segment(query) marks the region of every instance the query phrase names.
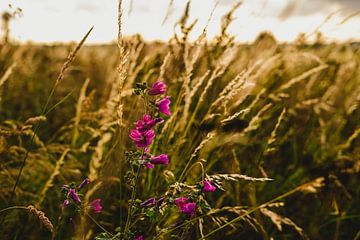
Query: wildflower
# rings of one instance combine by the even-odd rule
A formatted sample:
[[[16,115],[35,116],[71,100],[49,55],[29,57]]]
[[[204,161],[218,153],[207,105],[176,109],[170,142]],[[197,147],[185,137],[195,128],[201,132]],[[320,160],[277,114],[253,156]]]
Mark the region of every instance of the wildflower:
[[[64,211],[64,210],[70,203],[71,202],[67,199],[65,200],[64,201],[62,205],[62,211]]]
[[[89,184],[90,180],[87,178],[85,179],[84,179],[82,183],[78,186],[78,190],[80,190],[85,186],[88,184]]]
[[[156,81],[152,86],[152,87],[148,92],[149,95],[158,95],[162,94],[166,92],[166,87],[167,87],[165,83],[161,81]]]
[[[160,155],[155,157],[152,155],[150,155],[150,159],[145,164],[146,168],[150,169],[154,168],[154,165],[152,164],[162,164],[167,165],[169,163],[169,159],[167,155],[165,154],[160,154]],[[147,156],[145,157],[142,158],[145,159],[149,157]]]
[[[153,164],[162,164],[167,165],[169,162],[168,156],[165,154],[160,154],[160,155],[156,157],[152,157],[150,158],[150,162]]]
[[[190,199],[189,198],[181,197],[180,198],[176,198],[174,202],[179,208],[180,212],[187,214],[188,216],[192,216],[195,213],[196,203],[192,202],[189,202]]]
[[[172,115],[171,114],[169,104],[170,106],[171,100],[170,102],[170,97],[168,96],[156,102],[156,107],[157,105],[158,111],[159,111],[168,116]]]
[[[141,133],[145,132],[153,128],[156,124],[161,123],[165,120],[162,118],[157,118],[151,119],[151,116],[146,114],[144,114],[142,120],[138,120],[135,125],[136,125],[136,130],[137,130]]]
[[[150,145],[155,136],[155,132],[152,129],[148,131],[142,133],[135,129],[132,129],[130,132],[130,137],[134,142],[136,146],[136,147],[141,148],[146,147]]]
[[[144,239],[143,235],[139,235],[135,237],[134,240],[144,240]]]
[[[155,204],[156,201],[155,198],[149,198],[149,199],[141,203],[140,206],[145,207],[149,207]]]
[[[154,165],[150,162],[146,162],[145,164],[146,168],[150,169],[154,168]]]
[[[192,216],[194,214],[196,205],[194,202],[191,202],[184,204],[180,206],[180,211],[188,215],[188,216]]]
[[[216,190],[216,187],[211,184],[211,181],[204,181],[203,191],[206,192],[212,192]]]
[[[100,213],[102,210],[102,206],[100,205],[101,199],[97,199],[93,200],[90,204],[91,209],[96,213]]]
[[[77,194],[75,189],[70,189],[68,193],[68,196],[72,199],[73,199],[76,204],[80,205],[81,203],[81,202]]]

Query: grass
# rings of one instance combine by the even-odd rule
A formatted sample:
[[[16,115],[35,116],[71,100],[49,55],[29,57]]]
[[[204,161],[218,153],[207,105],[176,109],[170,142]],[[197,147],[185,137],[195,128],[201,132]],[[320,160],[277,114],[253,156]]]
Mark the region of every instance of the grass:
[[[52,235],[37,218],[22,211],[4,211],[8,207],[25,208],[31,204],[52,222],[62,238],[89,239],[106,230],[117,237],[115,229],[119,226],[144,235],[146,239],[276,239],[355,239],[359,234],[359,188],[360,48],[349,43],[312,44],[298,43],[280,44],[268,33],[261,34],[253,44],[238,44],[227,32],[232,12],[225,16],[219,36],[210,41],[202,35],[192,44],[187,38],[193,24],[187,22],[188,14],[186,10],[180,22],[181,36],[176,36],[167,43],[143,41],[140,36],[122,38],[120,29],[118,44],[108,45],[85,45],[71,57],[67,65],[66,57],[74,46],[66,45],[48,46],[32,44],[16,45],[4,42],[0,47],[0,199],[1,235],[8,239],[50,239]],[[172,114],[158,130],[152,149],[154,156],[165,152],[170,158],[169,166],[139,171],[136,188],[127,182],[131,167],[126,163],[125,151],[136,149],[128,136],[134,122],[142,116],[143,102],[133,92],[136,83],[147,82],[149,86],[159,78],[168,85],[167,95],[172,99],[171,110]],[[169,199],[180,192],[191,192],[204,177],[211,179],[219,189],[200,198],[201,206],[194,218],[187,219],[169,204],[153,212],[131,209],[128,201],[131,197],[143,201],[151,197],[167,196]],[[63,198],[60,187],[71,182],[81,182],[86,176],[92,181],[83,197],[85,202],[101,197],[104,210],[101,214],[88,216],[86,212],[80,212],[73,217],[78,227],[72,228],[72,222],[60,217]],[[67,71],[60,70],[61,81],[56,81],[56,90],[50,91],[62,65]],[[43,118],[35,116],[43,116],[49,106],[57,106]],[[20,181],[14,186],[24,165]],[[128,210],[134,217],[128,220]]]

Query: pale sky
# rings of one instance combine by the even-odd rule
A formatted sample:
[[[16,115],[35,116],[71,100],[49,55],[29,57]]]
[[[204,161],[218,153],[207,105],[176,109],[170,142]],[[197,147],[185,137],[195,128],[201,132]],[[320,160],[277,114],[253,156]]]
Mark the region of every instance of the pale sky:
[[[261,31],[271,31],[279,41],[291,41],[295,39],[299,32],[311,33],[333,12],[333,16],[319,28],[329,40],[360,40],[360,0],[244,0],[242,6],[234,13],[235,19],[228,30],[241,42],[252,42]],[[94,24],[94,30],[88,39],[89,43],[106,43],[116,39],[117,29],[117,0],[0,0],[0,12],[9,9],[8,4],[12,4],[13,8],[19,7],[23,9],[23,17],[14,20],[11,25],[11,36],[19,41],[51,42],[58,41],[79,41],[87,30]],[[139,33],[147,40],[167,40],[172,36],[174,23],[181,17],[186,1],[184,0],[175,0],[170,17],[164,25],[162,24],[170,0],[133,0],[133,12],[128,13],[130,0],[124,0],[124,15],[123,24],[124,36]],[[198,22],[192,35],[193,40],[202,31],[215,4],[216,0],[192,0],[190,14],[192,19],[198,18]],[[208,29],[209,38],[213,37],[219,30],[221,17],[227,12],[236,1],[232,0],[220,0],[220,3],[216,9]],[[340,24],[345,19],[349,16],[357,13],[357,15]],[[285,9],[290,9],[286,14]]]

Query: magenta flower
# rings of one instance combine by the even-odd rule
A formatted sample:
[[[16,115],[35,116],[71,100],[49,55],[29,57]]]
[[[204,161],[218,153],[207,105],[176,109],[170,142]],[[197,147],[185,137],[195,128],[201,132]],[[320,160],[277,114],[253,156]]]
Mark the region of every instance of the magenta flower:
[[[154,168],[154,165],[150,162],[146,162],[145,165],[146,168],[150,169]]]
[[[181,212],[182,212],[188,215],[188,216],[192,216],[195,212],[196,204],[193,202],[188,203],[184,204],[179,207]]]
[[[162,94],[166,92],[166,87],[167,87],[165,83],[161,81],[156,81],[152,86],[152,87],[148,92],[149,95],[158,95]]]
[[[145,132],[153,128],[156,124],[161,123],[165,120],[161,118],[157,118],[151,119],[151,116],[149,115],[144,114],[142,120],[138,120],[135,124],[136,126],[136,130],[137,130],[141,133]]]
[[[76,204],[80,205],[81,203],[81,201],[78,196],[75,189],[70,189],[68,193],[68,196],[72,199],[73,199]]]
[[[145,201],[140,204],[141,207],[149,207],[155,204],[156,202],[155,198],[149,198],[149,199]]]
[[[135,237],[134,240],[144,240],[144,239],[143,235],[139,235]]]
[[[103,209],[101,205],[100,206],[101,199],[96,199],[94,200],[90,203],[90,205],[91,209],[96,213],[100,213],[102,210]]]
[[[192,202],[189,202],[190,199],[185,197],[179,197],[181,198],[176,198],[174,202],[179,208],[180,212],[187,214],[188,216],[192,216],[195,213],[196,203]]]
[[[169,163],[169,159],[167,155],[165,154],[160,154],[160,155],[156,157],[152,157],[150,158],[150,162],[153,164],[162,164],[167,165]]]
[[[170,102],[170,97],[168,96],[156,102],[156,107],[157,105],[158,111],[159,111],[168,116],[172,115],[171,114],[169,104],[170,106],[171,100]]]
[[[137,148],[142,148],[146,147],[150,145],[155,136],[155,132],[152,129],[148,131],[142,133],[135,129],[132,129],[130,132],[130,137],[134,142]]]
[[[204,181],[203,191],[206,192],[212,192],[216,190],[216,187],[211,184],[211,181]]]
[[[90,180],[87,178],[85,179],[84,179],[82,183],[78,186],[78,190],[80,190],[85,186],[88,184],[89,184]]]

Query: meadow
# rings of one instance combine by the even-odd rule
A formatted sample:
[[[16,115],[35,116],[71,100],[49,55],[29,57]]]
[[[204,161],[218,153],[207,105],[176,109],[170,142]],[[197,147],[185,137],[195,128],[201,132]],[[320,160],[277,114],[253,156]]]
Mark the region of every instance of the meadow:
[[[239,44],[227,31],[235,8],[224,17],[218,36],[210,41],[206,37],[206,31],[193,43],[188,38],[194,24],[188,21],[188,7],[178,24],[180,32],[167,42],[145,42],[140,35],[122,38],[120,30],[117,43],[106,45],[86,45],[86,35],[81,43],[68,44],[42,45],[33,43],[15,44],[3,41],[0,49],[0,239],[271,239],[360,239],[360,45],[355,43],[338,43],[310,42],[300,39],[292,43],[278,43],[271,33],[262,33],[252,44]],[[141,133],[136,122],[145,114],[151,115],[156,124],[154,128]],[[152,131],[156,135],[145,144],[138,142],[133,134],[136,127],[142,137]],[[166,95],[171,102],[169,112],[160,107],[166,107]],[[156,86],[155,82],[165,84],[166,90]],[[166,154],[168,162],[159,160],[162,154]],[[101,199],[101,207],[96,203],[93,199]]]

